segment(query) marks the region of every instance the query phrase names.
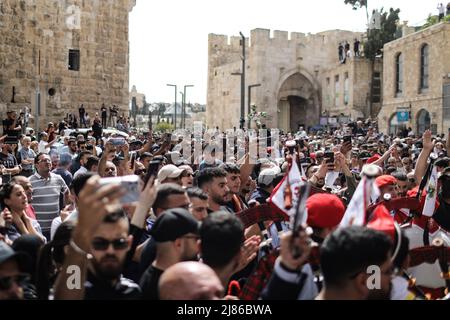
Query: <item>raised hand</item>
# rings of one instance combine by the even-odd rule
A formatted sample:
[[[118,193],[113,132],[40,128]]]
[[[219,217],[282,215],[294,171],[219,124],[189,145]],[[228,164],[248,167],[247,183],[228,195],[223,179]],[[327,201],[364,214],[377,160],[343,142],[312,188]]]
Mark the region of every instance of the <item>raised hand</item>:
[[[293,235],[291,231],[281,234],[280,255],[280,261],[283,265],[291,270],[298,270],[306,263],[310,253],[311,247],[309,237],[305,231],[301,230],[295,238],[296,239],[292,239]],[[301,253],[300,257],[293,257],[294,246]]]
[[[246,267],[254,258],[256,258],[261,240],[259,236],[255,235],[246,240],[243,245],[241,249],[241,255],[240,259],[239,264],[235,270],[235,273],[240,271]]]
[[[423,135],[423,149],[427,151],[429,151],[433,150],[434,146],[434,142],[432,140],[432,134],[430,130],[426,130]]]

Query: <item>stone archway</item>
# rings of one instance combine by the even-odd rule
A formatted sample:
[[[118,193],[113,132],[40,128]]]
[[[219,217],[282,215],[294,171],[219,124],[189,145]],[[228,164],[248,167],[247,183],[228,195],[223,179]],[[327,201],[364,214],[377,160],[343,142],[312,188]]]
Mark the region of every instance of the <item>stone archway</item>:
[[[296,132],[301,125],[306,129],[316,125],[319,123],[320,111],[318,91],[309,77],[301,72],[295,72],[284,79],[280,86],[278,93],[278,128],[285,131],[291,131]]]

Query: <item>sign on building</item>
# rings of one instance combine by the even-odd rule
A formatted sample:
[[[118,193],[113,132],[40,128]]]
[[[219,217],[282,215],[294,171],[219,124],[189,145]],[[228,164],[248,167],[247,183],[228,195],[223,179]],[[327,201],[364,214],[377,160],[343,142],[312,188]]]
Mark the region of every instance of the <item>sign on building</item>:
[[[398,123],[404,122],[408,122],[410,117],[409,116],[409,111],[402,110],[404,111],[398,111],[397,114],[397,119]]]

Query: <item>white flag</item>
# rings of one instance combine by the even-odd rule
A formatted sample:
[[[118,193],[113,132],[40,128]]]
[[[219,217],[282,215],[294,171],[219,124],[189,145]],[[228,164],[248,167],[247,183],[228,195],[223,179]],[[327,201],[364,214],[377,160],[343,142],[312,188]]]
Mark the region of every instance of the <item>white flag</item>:
[[[288,173],[277,187],[273,191],[269,201],[269,203],[277,208],[286,214],[290,217],[294,217],[296,212],[297,204],[299,200],[299,194],[300,188],[304,183],[301,176],[298,166],[295,160],[294,160],[290,169]],[[285,192],[288,182],[292,195],[292,208],[289,209],[285,208]],[[302,223],[306,223],[307,215],[305,213]]]
[[[438,182],[437,174],[437,170],[436,166],[434,166],[430,177],[428,182],[427,189],[427,193],[422,215],[429,217],[432,217],[434,214],[436,201],[437,193],[437,180]]]
[[[377,200],[380,196],[380,192],[378,188],[375,184],[373,179],[368,179],[365,177],[363,177],[356,189],[354,194],[349,204],[342,220],[341,219],[340,227],[346,227],[354,225],[359,226],[364,226],[366,223],[366,211],[369,205]]]

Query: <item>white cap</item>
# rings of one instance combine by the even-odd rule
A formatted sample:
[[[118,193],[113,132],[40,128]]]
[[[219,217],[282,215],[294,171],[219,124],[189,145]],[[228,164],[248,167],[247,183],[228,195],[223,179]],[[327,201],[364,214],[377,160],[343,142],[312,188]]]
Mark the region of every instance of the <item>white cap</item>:
[[[165,180],[169,178],[177,178],[181,175],[184,170],[179,168],[174,165],[167,165],[160,169],[160,170],[158,174],[158,180],[161,184]]]
[[[278,167],[272,167],[274,168],[266,169],[261,171],[258,177],[258,184],[270,185],[278,174],[281,173],[281,169]]]

